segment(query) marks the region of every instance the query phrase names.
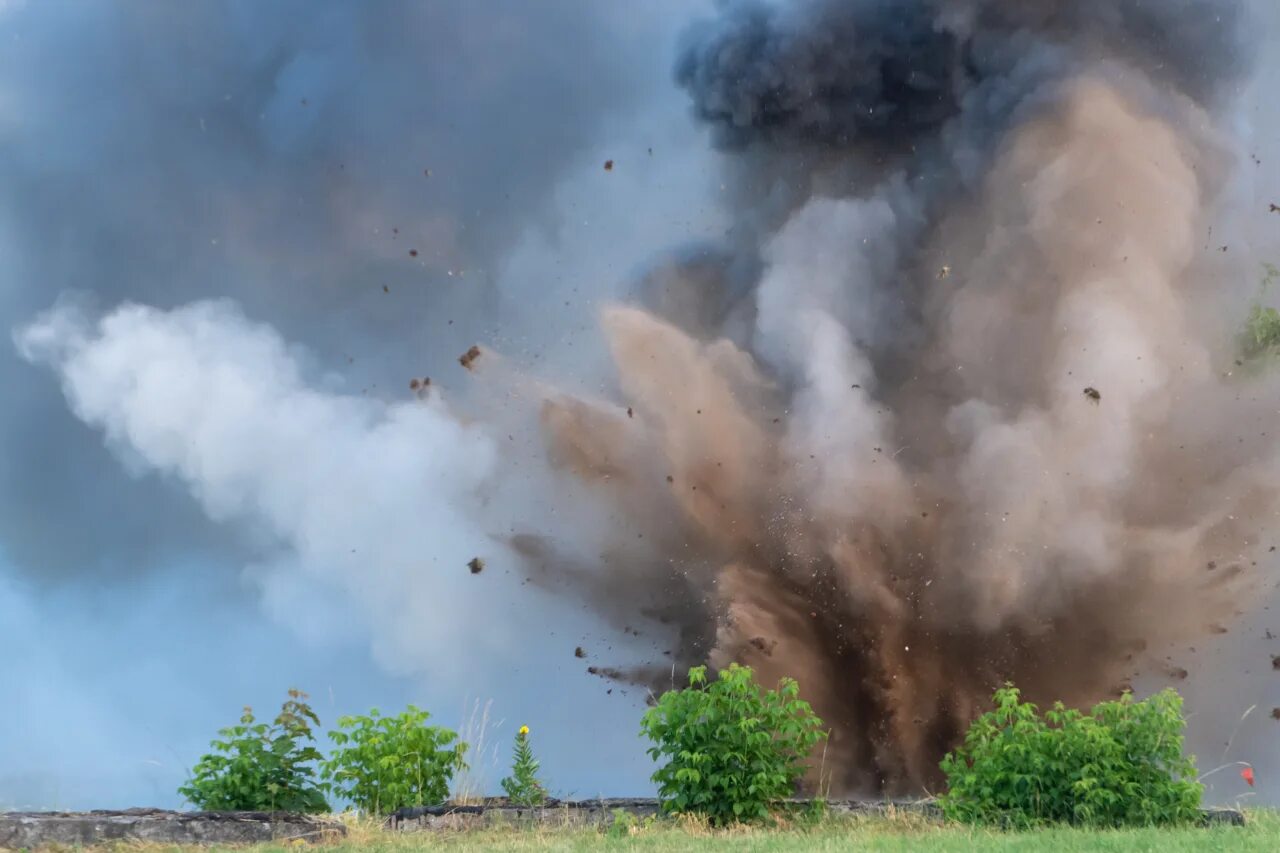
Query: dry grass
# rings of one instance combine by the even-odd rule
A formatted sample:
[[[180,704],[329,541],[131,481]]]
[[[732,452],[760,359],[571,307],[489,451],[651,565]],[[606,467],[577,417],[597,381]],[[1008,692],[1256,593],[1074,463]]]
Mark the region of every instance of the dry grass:
[[[500,728],[503,721],[493,723],[490,716],[492,699],[482,703],[477,698],[473,703],[470,713],[459,734],[460,740],[469,745],[467,760],[468,767],[455,778],[452,801],[459,804],[471,804],[483,802],[483,792],[491,788],[487,775],[488,770],[496,769],[498,744],[490,738],[490,730]]]

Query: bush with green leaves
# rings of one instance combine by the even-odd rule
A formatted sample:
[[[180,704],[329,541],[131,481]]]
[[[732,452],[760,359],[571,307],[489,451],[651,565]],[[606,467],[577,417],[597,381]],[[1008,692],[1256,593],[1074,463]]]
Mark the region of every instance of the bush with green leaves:
[[[793,679],[783,679],[776,690],[765,691],[755,682],[752,669],[734,664],[718,673],[717,679],[708,682],[706,667],[692,668],[687,689],[667,691],[643,717],[642,734],[655,744],[646,752],[662,764],[652,777],[658,788],[663,810],[669,813],[697,813],[718,825],[767,818],[771,808],[795,793],[796,785],[803,776],[810,751],[826,734],[809,704],[799,698],[799,687]]]
[[[323,762],[322,770],[332,792],[367,814],[379,815],[391,813],[401,808],[439,804],[446,800],[453,774],[466,768],[464,757],[467,746],[449,729],[427,725],[428,713],[411,705],[399,715],[385,717],[375,708],[368,715],[344,716],[338,720],[338,729],[328,734],[335,746],[329,759]]]
[[[193,769],[188,782],[178,792],[197,809],[209,811],[279,811],[317,813],[329,810],[321,788],[316,782],[314,762],[322,758],[313,745],[312,724],[319,725],[318,719],[306,701],[307,695],[297,690],[291,690],[273,724],[257,723],[250,707],[245,707],[239,725],[219,730],[221,738],[212,741],[213,752],[202,757]]]
[[[533,755],[529,739],[529,730],[527,726],[521,726],[517,733],[514,747],[512,775],[501,780],[501,785],[509,800],[514,806],[533,807],[542,805],[546,801],[545,788],[537,777],[539,763]]]
[[[1280,270],[1271,264],[1263,264],[1264,273],[1258,297],[1251,309],[1240,335],[1240,347],[1243,357],[1250,360],[1262,360],[1280,355],[1280,312],[1276,308],[1264,305],[1263,301],[1270,286],[1280,278]]]
[[[1184,755],[1182,700],[1175,691],[1167,690],[1138,702],[1127,692],[1118,700],[1098,704],[1087,715],[1057,703],[1042,716],[1035,705],[1020,701],[1019,691],[1010,684],[994,693],[995,709],[978,718],[969,728],[963,745],[942,760],[949,788],[939,799],[946,817],[960,822],[1021,828],[1061,823],[1092,827],[1150,826],[1198,821],[1202,787],[1196,780],[1194,758]]]

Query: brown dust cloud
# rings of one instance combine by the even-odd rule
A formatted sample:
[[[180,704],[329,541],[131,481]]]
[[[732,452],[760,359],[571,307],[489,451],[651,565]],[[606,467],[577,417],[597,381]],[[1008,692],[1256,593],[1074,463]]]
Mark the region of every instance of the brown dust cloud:
[[[1240,300],[1211,281],[1199,261],[1232,157],[1214,116],[1247,52],[1238,5],[1220,2],[953,2],[914,4],[811,2],[780,8],[735,5],[691,35],[676,75],[725,152],[740,207],[736,250],[751,269],[735,278],[726,263],[675,265],[652,277],[639,304],[609,306],[600,317],[619,382],[614,400],[548,393],[541,415],[551,460],[624,513],[608,572],[575,576],[576,589],[631,618],[616,602],[638,601],[680,630],[675,665],[749,663],[767,683],[793,675],[834,732],[824,761],[837,790],[904,792],[932,786],[940,759],[1002,681],[1013,680],[1033,699],[1095,702],[1121,691],[1146,653],[1223,629],[1267,582],[1255,567],[1277,515],[1276,380],[1242,371],[1232,335]],[[616,676],[667,685],[663,664]],[[524,540],[527,554],[544,557],[548,544]]]

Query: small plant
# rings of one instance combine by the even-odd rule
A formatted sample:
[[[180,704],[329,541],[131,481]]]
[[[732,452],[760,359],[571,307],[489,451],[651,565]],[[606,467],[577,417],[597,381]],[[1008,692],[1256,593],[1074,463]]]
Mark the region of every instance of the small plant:
[[[627,838],[637,833],[641,827],[637,817],[623,809],[613,809],[612,814],[612,819],[605,834],[608,838],[617,840]]]
[[[332,792],[367,814],[382,815],[407,807],[439,804],[447,799],[450,781],[454,773],[466,767],[464,759],[466,744],[458,741],[456,733],[444,728],[425,725],[430,714],[411,705],[399,715],[384,718],[376,708],[367,715],[345,716],[338,719],[338,730],[328,735],[335,745],[332,756],[321,765]]]
[[[655,744],[647,752],[656,761],[665,761],[652,777],[657,784],[664,812],[701,814],[715,825],[768,818],[770,807],[793,794],[806,769],[806,761],[813,746],[827,735],[807,702],[800,700],[797,682],[785,678],[776,690],[764,692],[754,679],[752,669],[734,664],[719,673],[716,681],[707,681],[706,667],[696,667],[689,671],[689,688],[666,692],[642,719],[642,734]]]
[[[1280,278],[1280,270],[1270,263],[1263,264],[1264,274],[1258,299],[1251,309],[1240,336],[1240,346],[1244,358],[1252,360],[1280,354],[1280,311],[1273,307],[1263,306],[1262,301],[1270,285]]]
[[[308,742],[314,741],[310,724],[319,725],[318,719],[306,701],[307,695],[293,688],[273,724],[257,723],[251,709],[245,706],[239,725],[219,730],[221,738],[212,741],[213,752],[202,757],[194,768],[188,782],[178,792],[197,809],[208,811],[279,811],[317,813],[329,810],[321,789],[314,779],[314,762],[322,757]]]
[[[529,741],[529,726],[521,726],[517,733],[514,746],[512,775],[503,779],[501,785],[509,800],[513,805],[528,807],[540,806],[546,801],[545,789],[537,777],[539,762],[534,758]]]
[[[1020,702],[1018,689],[1009,684],[994,694],[995,709],[973,722],[962,746],[941,762],[949,788],[939,801],[947,818],[967,823],[1020,827],[1065,823],[1093,827],[1141,826],[1186,823],[1198,820],[1202,786],[1195,781],[1194,759],[1183,754],[1182,702],[1177,693],[1169,689],[1138,703],[1128,692],[1117,701],[1100,703],[1087,715],[1058,703],[1042,717],[1034,704]]]

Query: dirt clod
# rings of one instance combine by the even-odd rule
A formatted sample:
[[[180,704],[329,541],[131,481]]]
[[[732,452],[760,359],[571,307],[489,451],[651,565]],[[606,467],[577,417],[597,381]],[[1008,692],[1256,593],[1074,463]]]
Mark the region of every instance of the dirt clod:
[[[476,345],[472,345],[459,359],[460,365],[466,369],[471,370],[474,363],[481,355],[481,349]]]
[[[479,557],[475,557],[469,561],[467,565],[473,575],[481,573],[485,567],[485,563],[483,559]]]
[[[1099,391],[1092,387],[1086,387],[1083,392],[1088,399],[1095,403],[1099,403],[1101,399],[1101,395]]]

